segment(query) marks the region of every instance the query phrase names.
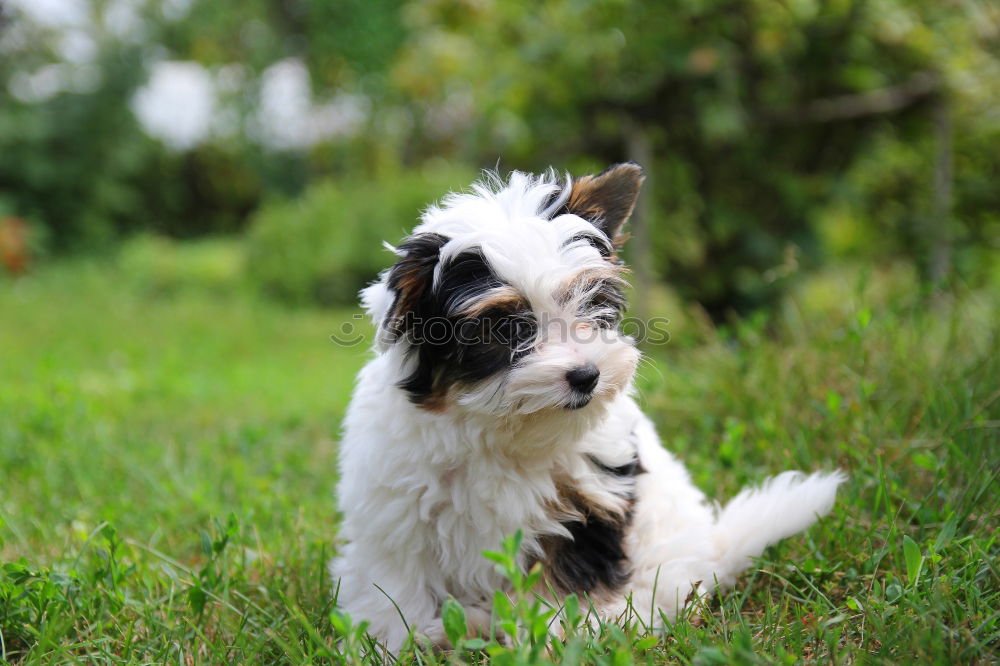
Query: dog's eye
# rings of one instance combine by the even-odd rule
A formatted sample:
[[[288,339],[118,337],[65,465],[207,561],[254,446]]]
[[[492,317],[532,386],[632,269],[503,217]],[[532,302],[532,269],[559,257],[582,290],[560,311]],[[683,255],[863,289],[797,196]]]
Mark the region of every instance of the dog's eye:
[[[601,283],[594,291],[589,301],[582,306],[578,316],[591,321],[601,328],[614,328],[620,323],[626,302],[624,296],[619,289],[607,283]]]
[[[616,310],[608,308],[602,308],[602,309],[592,314],[591,316],[594,322],[601,328],[610,329],[617,326],[621,317],[620,313]]]
[[[502,322],[502,327],[505,333],[506,344],[516,352],[525,352],[534,340],[537,333],[537,323],[533,315],[526,313],[518,313],[507,316]]]
[[[516,351],[529,347],[537,334],[537,323],[532,315],[527,312],[512,313],[496,310],[483,314],[480,320],[483,333],[485,337],[484,342],[500,346],[505,346]]]

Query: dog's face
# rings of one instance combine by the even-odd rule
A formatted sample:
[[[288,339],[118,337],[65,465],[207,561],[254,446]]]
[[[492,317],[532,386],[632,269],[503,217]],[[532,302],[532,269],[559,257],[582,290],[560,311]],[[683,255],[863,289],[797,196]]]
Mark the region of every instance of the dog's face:
[[[381,347],[399,350],[402,363],[399,385],[416,405],[429,410],[464,409],[499,415],[530,414],[548,410],[576,410],[607,400],[627,387],[640,357],[632,341],[617,330],[625,307],[623,271],[615,253],[624,239],[620,230],[631,213],[642,181],[641,168],[625,163],[560,186],[552,176],[534,177],[514,172],[508,183],[475,184],[471,194],[452,195],[424,214],[422,224],[395,250],[401,259],[362,295],[364,303],[378,324]]]

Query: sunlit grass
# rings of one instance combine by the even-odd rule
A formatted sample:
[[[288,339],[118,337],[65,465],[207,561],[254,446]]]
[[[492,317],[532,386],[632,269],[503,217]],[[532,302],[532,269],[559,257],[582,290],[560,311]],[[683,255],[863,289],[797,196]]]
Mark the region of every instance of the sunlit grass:
[[[282,308],[231,288],[226,274],[209,290],[90,261],[51,266],[16,283],[0,282],[0,562],[0,653],[15,662],[292,663],[384,660],[336,609],[324,565],[336,544],[335,461],[339,421],[367,347],[342,348],[329,340],[356,312]],[[657,422],[666,445],[684,458],[698,483],[721,500],[748,482],[788,468],[844,468],[851,476],[832,515],[810,531],[773,547],[733,593],[677,623],[667,637],[649,638],[636,623],[576,631],[565,645],[531,648],[531,635],[509,648],[493,643],[459,654],[406,653],[405,660],[486,660],[514,664],[546,659],[582,663],[863,661],[987,662],[995,658],[1000,627],[997,525],[1000,521],[1000,297],[987,291],[940,299],[926,308],[906,276],[884,271],[860,280],[851,269],[809,280],[778,314],[687,337],[650,351],[639,382],[644,406]],[[500,619],[531,622],[530,609],[499,610]]]

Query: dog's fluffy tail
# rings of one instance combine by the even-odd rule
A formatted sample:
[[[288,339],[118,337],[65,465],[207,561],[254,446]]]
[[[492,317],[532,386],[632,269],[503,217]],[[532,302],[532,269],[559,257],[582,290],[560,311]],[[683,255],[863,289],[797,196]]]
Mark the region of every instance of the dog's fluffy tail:
[[[800,472],[790,471],[768,479],[762,486],[744,489],[718,513],[714,531],[715,551],[717,555],[715,575],[720,586],[725,588],[732,585],[737,575],[752,564],[751,558],[759,556],[767,546],[807,528],[832,508],[838,486],[847,479],[841,471],[815,473],[807,476]]]

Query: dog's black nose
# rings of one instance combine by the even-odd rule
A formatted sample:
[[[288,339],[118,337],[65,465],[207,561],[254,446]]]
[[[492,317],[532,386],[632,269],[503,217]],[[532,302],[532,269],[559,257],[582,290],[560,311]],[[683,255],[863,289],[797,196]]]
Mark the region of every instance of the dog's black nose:
[[[599,380],[600,372],[596,365],[592,361],[573,369],[567,372],[566,379],[570,386],[576,391],[583,393],[590,393],[596,386]]]

